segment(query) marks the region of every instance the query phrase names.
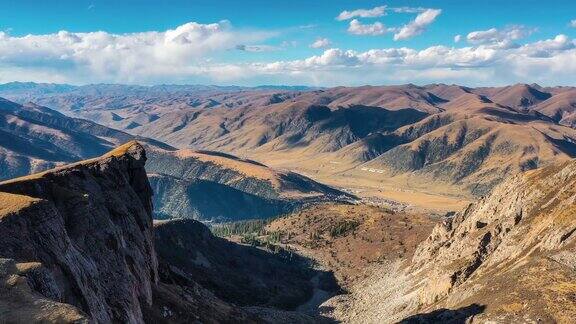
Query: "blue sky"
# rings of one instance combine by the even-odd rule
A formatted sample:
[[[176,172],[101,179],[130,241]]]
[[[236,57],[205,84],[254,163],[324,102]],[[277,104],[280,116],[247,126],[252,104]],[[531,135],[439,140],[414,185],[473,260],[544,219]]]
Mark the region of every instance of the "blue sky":
[[[19,81],[65,82],[78,84],[100,82],[153,84],[160,83],[199,83],[253,85],[264,84],[351,85],[443,82],[477,85],[537,82],[550,85],[576,83],[576,43],[576,3],[565,1],[307,1],[300,0],[282,1],[95,1],[52,1],[0,0],[0,82]]]

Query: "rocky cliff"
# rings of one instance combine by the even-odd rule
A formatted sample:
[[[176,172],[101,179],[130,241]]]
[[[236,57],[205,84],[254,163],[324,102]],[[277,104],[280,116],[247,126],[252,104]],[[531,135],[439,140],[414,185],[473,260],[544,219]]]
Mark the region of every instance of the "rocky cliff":
[[[0,257],[15,260],[6,262],[1,275],[5,278],[5,288],[15,293],[33,295],[29,299],[17,300],[10,294],[0,294],[0,305],[4,306],[13,303],[20,303],[19,307],[2,307],[0,313],[3,318],[22,321],[24,315],[37,319],[58,320],[64,321],[81,319],[84,314],[94,322],[105,323],[115,322],[132,323],[143,323],[142,307],[152,304],[152,287],[157,281],[157,263],[153,240],[151,190],[144,168],[146,157],[143,147],[135,142],[130,142],[99,158],[78,163],[41,173],[0,183]],[[30,292],[13,284],[23,281],[23,277],[34,292]],[[47,307],[38,307],[37,300],[46,302]],[[70,317],[57,317],[56,314],[66,314]],[[58,303],[69,304],[62,309]]]
[[[476,322],[516,323],[573,323],[576,312],[576,161],[572,160],[512,177],[501,184],[489,195],[470,205],[460,212],[444,218],[432,231],[429,237],[417,247],[411,262],[387,264],[361,284],[345,301],[334,299],[327,306],[335,308],[336,317],[347,322],[370,322],[432,323],[439,322],[461,323]]]
[[[431,235],[417,250],[413,259],[414,269],[428,269],[426,286],[420,293],[421,304],[443,304],[449,306],[463,306],[472,302],[488,306],[486,311],[493,318],[504,320],[520,320],[521,316],[535,321],[539,319],[548,322],[568,322],[576,316],[576,222],[576,162],[572,161],[531,172],[524,176],[518,176],[497,187],[491,195],[480,200],[436,227]]]

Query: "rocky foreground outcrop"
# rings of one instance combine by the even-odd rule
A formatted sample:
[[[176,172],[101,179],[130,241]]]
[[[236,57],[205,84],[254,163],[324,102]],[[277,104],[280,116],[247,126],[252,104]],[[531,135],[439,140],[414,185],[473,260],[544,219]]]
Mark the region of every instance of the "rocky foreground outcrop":
[[[350,296],[336,298],[327,304],[335,309],[332,315],[347,322],[380,323],[384,322],[421,323],[447,322],[458,323],[470,322],[523,323],[572,323],[576,315],[576,160],[517,175],[500,185],[490,194],[452,216],[446,218],[434,228],[430,236],[418,246],[408,267],[395,264],[385,266],[355,288]]]
[[[568,322],[576,317],[576,160],[531,172],[524,176],[517,176],[500,186],[489,196],[472,205],[436,227],[431,235],[417,250],[413,259],[414,269],[424,269],[433,265],[427,274],[428,280],[420,295],[421,304],[441,304],[461,307],[473,302],[486,305],[489,316],[503,320],[518,320],[524,318],[549,322]]]
[[[0,183],[0,257],[12,260],[3,260],[1,273],[0,316],[3,320],[22,322],[27,318],[51,321],[68,321],[90,318],[93,322],[108,323],[112,322],[137,323],[143,322],[142,307],[152,303],[152,287],[158,280],[156,255],[153,242],[151,191],[144,168],[146,157],[143,147],[135,142],[130,142],[97,159],[89,160],[46,172]],[[25,277],[29,289],[22,283]],[[69,304],[61,308],[59,303]],[[46,303],[46,308],[37,303]]]

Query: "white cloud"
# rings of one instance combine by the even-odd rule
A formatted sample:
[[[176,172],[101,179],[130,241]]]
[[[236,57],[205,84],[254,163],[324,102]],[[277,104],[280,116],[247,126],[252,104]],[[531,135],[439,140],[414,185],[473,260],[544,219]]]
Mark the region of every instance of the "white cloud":
[[[536,42],[513,48],[497,48],[487,45],[480,45],[472,47],[457,48],[439,45],[420,50],[403,47],[395,48],[374,49],[362,52],[333,49],[326,50],[322,55],[313,56],[302,60],[284,61],[251,65],[252,73],[271,75],[291,76],[294,80],[321,85],[415,82],[452,82],[476,85],[481,84],[488,85],[521,82],[542,82],[546,84],[568,84],[576,82],[576,48],[574,42],[564,35],[558,35],[553,39]]]
[[[501,48],[509,48],[518,47],[520,46],[514,42],[518,40],[526,37],[533,33],[536,30],[523,26],[520,25],[516,26],[511,26],[501,30],[494,28],[482,31],[476,31],[470,32],[467,36],[467,41],[472,44],[477,45],[481,44]]]
[[[458,34],[459,35],[455,35],[454,38],[454,42],[457,43],[461,41],[462,35]]]
[[[244,57],[241,64],[229,50],[234,48],[257,51],[275,49],[267,45],[258,45],[277,34],[269,32],[236,30],[228,21],[212,24],[189,23],[170,30],[123,34],[113,34],[104,32],[76,33],[64,31],[52,34],[15,37],[0,31],[0,82],[15,81],[64,82],[75,83],[113,82],[149,84],[154,83],[219,83],[248,85],[269,84],[354,85],[362,84],[450,82],[471,85],[483,85],[523,82],[540,82],[546,84],[576,84],[576,45],[573,39],[561,34],[552,38],[514,46],[493,46],[507,39],[519,39],[523,33],[500,31],[471,36],[473,44],[463,47],[437,45],[422,49],[405,47],[379,48],[363,51],[330,48],[317,55],[294,60],[274,61],[249,61]],[[388,32],[390,28],[359,24],[369,33]],[[294,46],[290,41],[281,46]]]
[[[569,26],[575,28],[576,28],[576,19],[574,19],[570,21]]]
[[[575,42],[566,36],[567,35],[560,34],[553,39],[543,40],[528,44],[521,47],[521,52],[527,56],[532,57],[548,58],[553,56],[560,51],[564,51],[576,48]]]
[[[434,22],[437,17],[441,14],[442,10],[440,9],[427,9],[420,13],[419,13],[415,19],[402,27],[400,29],[394,36],[394,40],[403,40],[408,39],[421,34],[426,30],[427,26]]]
[[[356,19],[350,20],[348,31],[350,34],[359,35],[370,35],[374,36],[379,35],[392,31],[394,29],[387,28],[380,22],[375,22],[371,24],[363,24]]]
[[[341,21],[351,19],[356,17],[365,18],[371,18],[380,17],[386,15],[386,6],[380,6],[370,9],[360,9],[349,11],[343,11],[335,18]]]
[[[426,8],[418,7],[409,7],[403,6],[405,7],[399,7],[391,8],[391,10],[397,13],[419,13],[423,12],[427,10]]]
[[[239,49],[255,51],[270,50],[269,46],[252,44],[274,36],[272,32],[253,31],[245,32],[235,30],[227,20],[211,24],[187,23],[176,28],[160,32],[155,31],[123,34],[113,34],[105,32],[74,33],[66,31],[50,34],[13,37],[3,33],[0,37],[0,66],[8,66],[21,69],[34,69],[53,70],[60,75],[67,75],[69,79],[76,80],[89,76],[92,82],[106,81],[111,82],[132,82],[138,80],[154,79],[168,75],[186,74],[201,69],[206,57],[239,46]]]
[[[333,43],[327,38],[318,38],[317,40],[313,42],[310,46],[312,48],[324,48],[328,47]]]

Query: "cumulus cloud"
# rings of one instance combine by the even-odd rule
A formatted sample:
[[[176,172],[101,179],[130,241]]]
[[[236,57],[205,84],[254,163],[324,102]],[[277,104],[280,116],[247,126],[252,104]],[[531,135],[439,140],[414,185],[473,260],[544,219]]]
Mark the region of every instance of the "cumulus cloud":
[[[324,48],[328,47],[333,43],[327,38],[318,38],[317,40],[313,42],[310,46],[312,48]]]
[[[504,38],[490,31],[491,36],[475,34],[469,46],[461,47],[438,45],[420,49],[406,47],[376,48],[364,51],[330,48],[317,55],[294,60],[274,61],[238,61],[230,57],[230,49],[246,51],[263,51],[267,45],[259,45],[276,34],[258,31],[245,32],[237,30],[226,21],[213,24],[188,23],[170,30],[123,34],[113,34],[104,32],[76,33],[64,31],[52,34],[15,37],[0,31],[0,82],[15,81],[65,82],[78,83],[107,82],[138,83],[218,83],[251,85],[273,83],[282,84],[347,85],[413,82],[417,83],[436,82],[464,83],[469,85],[523,82],[541,82],[547,84],[576,84],[576,43],[563,33],[552,38],[514,46],[493,46],[505,39],[519,38],[520,33],[507,33]],[[319,44],[330,46],[321,37]],[[483,41],[483,36],[493,41]],[[387,30],[383,25],[379,30]]]
[[[576,19],[574,19],[570,21],[569,26],[575,28],[576,28]]]
[[[130,82],[134,80],[144,80],[166,75],[185,74],[202,70],[206,56],[232,48],[249,51],[269,50],[270,47],[250,44],[270,38],[274,33],[257,31],[243,32],[235,30],[227,20],[216,23],[204,24],[190,22],[169,30],[121,34],[113,34],[101,31],[85,33],[77,33],[62,31],[52,34],[13,37],[3,33],[0,37],[0,65],[23,69],[35,69],[39,67],[45,70],[52,70],[61,75],[68,75],[71,80],[89,76],[92,81]]]
[[[337,49],[326,50],[323,54],[310,57],[302,60],[284,61],[262,64],[251,65],[252,71],[256,73],[290,75],[309,82],[319,80],[319,76],[325,77],[319,85],[350,84],[414,82],[455,82],[471,84],[480,84],[526,82],[542,82],[551,84],[571,82],[575,82],[576,64],[573,58],[576,53],[575,42],[564,35],[559,35],[552,39],[540,41],[513,48],[497,48],[487,45],[459,48],[438,45],[420,50],[405,47],[397,48],[374,49],[362,52]]]
[[[552,57],[559,52],[570,50],[576,48],[575,42],[565,35],[559,34],[553,39],[543,40],[528,44],[524,45],[521,49],[521,53],[531,57],[547,58]]]
[[[454,42],[457,43],[461,41],[462,35],[458,34],[459,35],[455,35],[454,38]]]
[[[472,44],[477,45],[483,44],[484,45],[490,45],[494,47],[507,48],[520,47],[515,41],[526,37],[533,33],[534,29],[529,28],[525,26],[517,25],[519,26],[511,26],[500,30],[496,28],[492,28],[487,30],[470,32],[467,36],[467,41]]]
[[[365,18],[371,18],[380,17],[386,15],[386,6],[380,6],[370,9],[360,9],[349,11],[343,11],[335,18],[341,21],[351,19],[356,17]]]
[[[419,13],[415,19],[407,24],[401,27],[398,32],[394,34],[394,40],[403,40],[408,39],[421,34],[427,29],[428,25],[432,24],[442,11],[441,9],[427,9],[420,13]]]
[[[380,22],[375,22],[371,24],[363,24],[356,19],[350,20],[348,31],[350,34],[359,35],[370,35],[374,36],[379,35],[392,31],[394,29],[387,28]]]

